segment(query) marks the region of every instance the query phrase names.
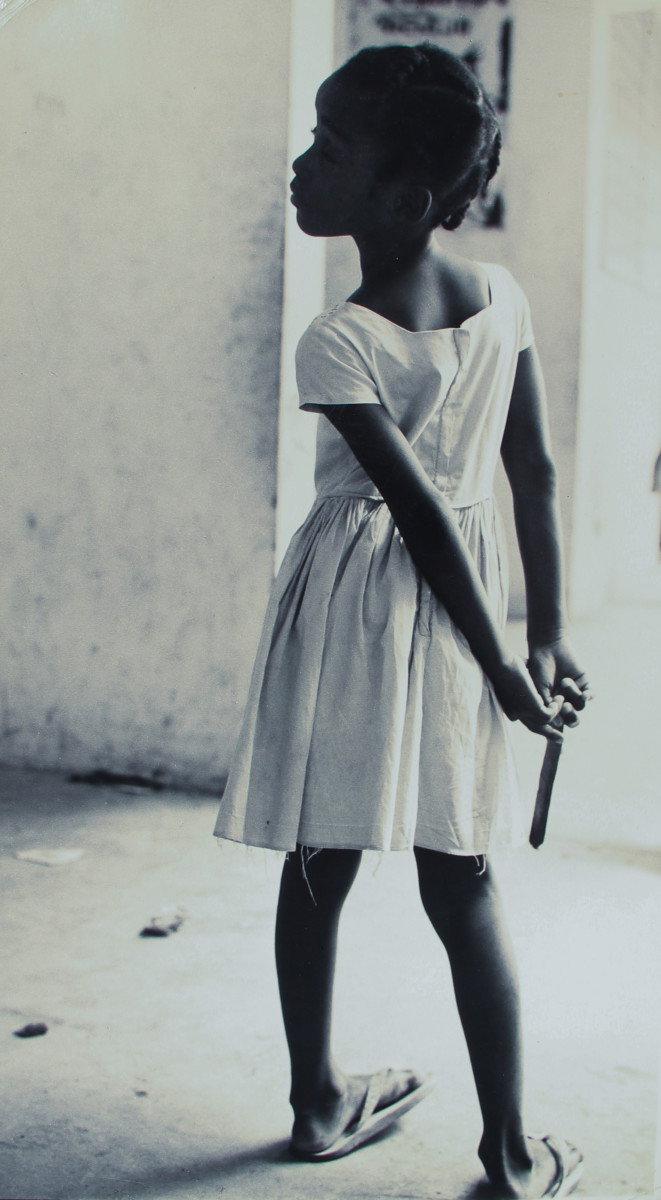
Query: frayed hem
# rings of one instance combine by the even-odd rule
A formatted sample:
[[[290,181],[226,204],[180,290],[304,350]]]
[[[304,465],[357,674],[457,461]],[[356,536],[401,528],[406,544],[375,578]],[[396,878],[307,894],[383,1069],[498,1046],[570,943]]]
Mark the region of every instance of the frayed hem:
[[[299,845],[295,851],[288,851],[286,854],[286,861],[290,861],[293,854],[300,854],[301,866],[301,871],[313,904],[317,908],[317,903],[312,889],[307,871],[307,866],[314,857],[321,852],[323,848],[319,847],[312,847],[304,845]]]
[[[333,847],[316,847],[305,845],[298,845],[295,851],[287,851],[285,857],[287,862],[300,854],[301,871],[313,904],[317,908],[317,902],[307,872],[307,867],[314,857],[326,850],[333,851]],[[373,877],[381,865],[385,851],[360,850],[361,858],[364,859],[366,855],[374,857]],[[353,846],[346,849],[358,849]]]

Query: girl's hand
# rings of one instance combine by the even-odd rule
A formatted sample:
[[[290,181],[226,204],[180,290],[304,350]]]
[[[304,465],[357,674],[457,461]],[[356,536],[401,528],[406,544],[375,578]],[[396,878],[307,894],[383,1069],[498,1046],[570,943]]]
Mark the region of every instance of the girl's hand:
[[[497,697],[508,718],[513,721],[520,721],[533,732],[540,734],[553,741],[562,741],[562,734],[559,728],[550,722],[557,720],[557,707],[543,701],[523,660],[514,655],[502,668],[497,679],[492,679]]]
[[[528,667],[533,680],[543,699],[547,704],[551,701],[551,697],[564,696],[564,702],[558,716],[564,726],[573,727],[579,723],[578,712],[583,710],[587,701],[591,698],[589,684],[585,673],[580,666],[570,645],[563,636],[544,641],[529,640],[529,653]]]

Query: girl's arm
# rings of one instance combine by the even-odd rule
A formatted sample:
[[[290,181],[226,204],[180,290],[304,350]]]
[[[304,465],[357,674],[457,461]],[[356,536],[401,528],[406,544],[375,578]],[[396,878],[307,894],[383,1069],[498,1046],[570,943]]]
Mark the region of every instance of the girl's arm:
[[[323,411],[343,436],[361,465],[376,485],[389,509],[413,560],[455,623],[464,634],[474,655],[490,679],[500,702],[511,720],[519,719],[531,729],[553,739],[559,736],[549,723],[550,713],[541,701],[522,662],[507,649],[493,618],[484,587],[449,504],[427,476],[405,437],[385,409],[375,405],[334,405]]]
[[[567,640],[567,619],[564,599],[561,530],[556,491],[556,472],[551,454],[544,383],[537,350],[532,346],[520,354],[501,451],[503,462],[512,491],[517,535],[525,576],[529,668],[538,689],[548,703],[552,694],[562,692],[567,702],[562,715],[568,724],[576,723],[575,708],[583,709],[588,693],[588,683]]]

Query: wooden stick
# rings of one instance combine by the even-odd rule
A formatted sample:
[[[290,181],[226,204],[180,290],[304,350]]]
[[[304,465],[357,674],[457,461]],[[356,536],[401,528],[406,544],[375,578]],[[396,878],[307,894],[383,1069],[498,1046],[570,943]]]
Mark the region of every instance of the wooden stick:
[[[536,849],[540,847],[544,840],[553,786],[562,749],[563,741],[548,741],[545,752],[541,770],[529,840],[532,847]]]

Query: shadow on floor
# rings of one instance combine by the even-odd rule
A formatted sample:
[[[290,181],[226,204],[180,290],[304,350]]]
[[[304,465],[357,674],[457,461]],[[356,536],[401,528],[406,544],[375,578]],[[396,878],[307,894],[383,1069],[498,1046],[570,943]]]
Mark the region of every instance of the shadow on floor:
[[[155,1167],[123,1174],[119,1183],[117,1177],[94,1183],[94,1193],[100,1200],[121,1195],[136,1197],[165,1197],[171,1192],[180,1193],[184,1186],[197,1190],[204,1185],[213,1185],[216,1191],[222,1194],[225,1185],[234,1178],[251,1176],[251,1169],[267,1168],[274,1164],[297,1166],[288,1151],[288,1141],[281,1140],[264,1145],[224,1155],[214,1155],[207,1158],[165,1167]]]

